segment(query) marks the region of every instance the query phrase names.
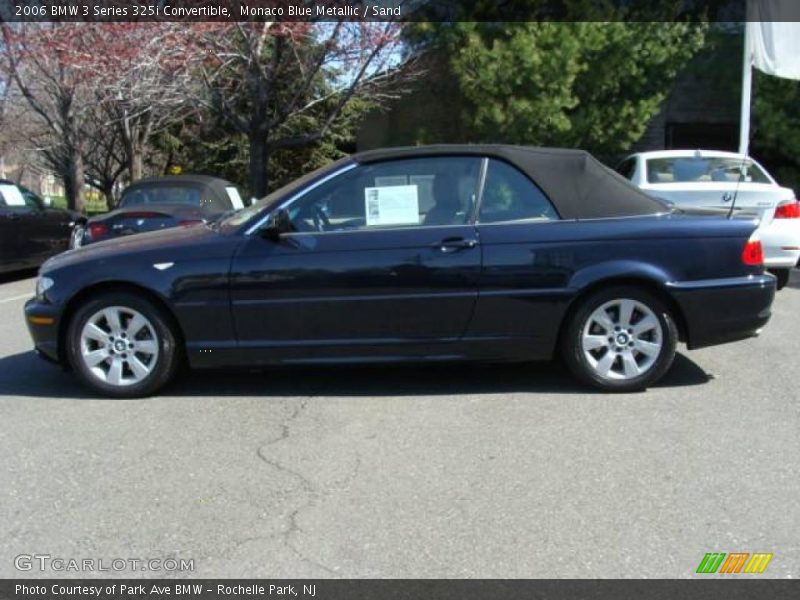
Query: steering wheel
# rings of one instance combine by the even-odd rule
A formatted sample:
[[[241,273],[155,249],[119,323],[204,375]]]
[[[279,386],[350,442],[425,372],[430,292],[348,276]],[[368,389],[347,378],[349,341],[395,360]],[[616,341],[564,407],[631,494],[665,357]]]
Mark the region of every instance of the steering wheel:
[[[329,228],[330,224],[328,217],[319,205],[315,205],[312,210],[313,210],[313,222],[315,227],[317,231],[322,232],[326,231]]]

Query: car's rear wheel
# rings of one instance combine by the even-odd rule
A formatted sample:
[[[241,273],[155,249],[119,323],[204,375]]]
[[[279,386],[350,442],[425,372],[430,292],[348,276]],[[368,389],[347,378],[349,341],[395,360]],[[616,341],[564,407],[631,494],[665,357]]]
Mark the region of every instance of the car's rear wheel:
[[[633,286],[616,286],[595,293],[586,298],[571,315],[562,344],[563,355],[570,370],[582,381],[607,391],[627,392],[641,390],[658,381],[669,369],[674,359],[677,340],[677,330],[674,320],[666,306],[655,296]]]
[[[74,249],[78,248],[82,246],[85,233],[85,229],[84,225],[76,224],[73,228],[70,236],[69,245],[69,249]]]
[[[84,304],[75,314],[68,327],[67,344],[69,361],[79,378],[94,391],[106,396],[123,398],[144,396],[154,393],[170,380],[178,367],[179,355],[176,336],[167,317],[160,308],[142,296],[124,292],[104,293]]]
[[[777,280],[776,285],[776,289],[779,290],[783,289],[788,283],[790,278],[791,270],[788,268],[784,269],[770,269],[769,271]]]

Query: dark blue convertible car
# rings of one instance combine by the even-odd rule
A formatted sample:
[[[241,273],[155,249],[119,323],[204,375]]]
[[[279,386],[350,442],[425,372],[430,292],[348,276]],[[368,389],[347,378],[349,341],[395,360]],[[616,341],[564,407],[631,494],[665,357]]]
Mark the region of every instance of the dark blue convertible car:
[[[670,368],[678,339],[693,349],[754,336],[769,320],[776,280],[765,272],[755,221],[676,214],[582,151],[500,146],[436,146],[372,151],[355,155],[308,175],[227,218],[176,230],[142,234],[71,251],[50,260],[41,268],[35,298],[26,303],[25,314],[38,353],[73,369],[80,379],[101,394],[118,397],[151,394],[168,382],[184,360],[194,368],[251,365],[403,361],[550,359],[559,353],[580,380],[610,391],[639,390],[657,381]]]

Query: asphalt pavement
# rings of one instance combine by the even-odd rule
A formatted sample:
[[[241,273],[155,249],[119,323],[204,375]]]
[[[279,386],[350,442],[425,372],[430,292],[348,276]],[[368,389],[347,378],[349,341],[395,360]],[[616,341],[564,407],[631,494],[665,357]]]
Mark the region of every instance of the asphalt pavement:
[[[790,287],[777,294],[773,318],[760,338],[693,352],[681,348],[674,367],[660,385],[643,393],[607,396],[576,385],[557,364],[299,369],[185,374],[157,398],[107,401],[88,394],[71,375],[35,357],[22,317],[22,304],[32,294],[33,279],[4,278],[0,293],[0,577],[105,577],[117,575],[199,577],[426,577],[439,578],[692,577],[706,552],[772,552],[766,573],[747,577],[797,577],[800,573],[800,400],[796,365],[800,351],[800,277],[796,272]],[[141,570],[141,566],[109,571],[40,570],[23,557],[34,555],[63,559],[102,561],[107,569],[113,560],[193,560],[194,571]]]

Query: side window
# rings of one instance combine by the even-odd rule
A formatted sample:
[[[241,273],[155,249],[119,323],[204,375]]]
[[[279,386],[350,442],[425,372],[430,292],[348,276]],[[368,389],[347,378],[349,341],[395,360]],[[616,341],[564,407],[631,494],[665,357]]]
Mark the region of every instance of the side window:
[[[27,207],[36,210],[42,210],[44,207],[44,202],[34,193],[28,189],[22,186],[18,186],[23,197],[25,201]]]
[[[466,157],[452,156],[409,159],[383,162],[360,166],[303,196],[289,207],[289,217],[294,230],[299,232],[318,231],[337,231],[382,228],[459,225],[469,222],[474,206],[481,161],[480,157]]]
[[[2,183],[0,186],[0,197],[2,197],[2,206],[8,208],[9,212],[20,213],[27,213],[39,207],[31,198],[26,196],[22,188],[12,183]]]
[[[635,170],[635,158],[631,157],[624,160],[617,166],[615,170],[622,176],[631,181]]]
[[[489,223],[520,220],[558,220],[558,215],[545,195],[532,181],[515,168],[502,161],[492,159],[489,163],[479,216],[479,223]]]

